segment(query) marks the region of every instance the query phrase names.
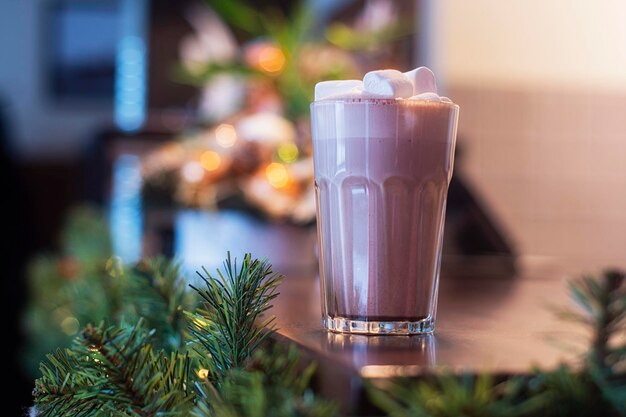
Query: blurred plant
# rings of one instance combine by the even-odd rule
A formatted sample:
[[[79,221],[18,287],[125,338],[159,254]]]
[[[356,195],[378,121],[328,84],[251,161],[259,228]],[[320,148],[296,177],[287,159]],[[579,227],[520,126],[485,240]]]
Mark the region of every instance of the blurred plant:
[[[100,212],[87,206],[74,209],[68,216],[63,232],[61,255],[43,255],[36,258],[30,263],[28,276],[30,289],[29,302],[25,314],[25,328],[28,338],[24,363],[31,374],[35,375],[39,363],[47,352],[57,348],[69,346],[82,327],[89,323],[129,321],[134,322],[143,317],[148,327],[155,330],[152,340],[155,346],[170,351],[183,347],[184,331],[187,327],[187,318],[182,314],[183,310],[192,310],[196,303],[196,297],[185,289],[185,283],[178,265],[174,262],[161,257],[135,265],[124,265],[120,259],[113,256],[108,225]]]
[[[400,380],[392,381],[383,391],[368,384],[371,400],[390,416],[397,417],[422,416],[426,417],[435,416],[484,416],[497,417],[525,415],[537,408],[537,396],[525,400],[521,395],[524,386],[521,379],[511,379],[498,383],[489,375],[483,375],[477,376],[467,375],[460,377],[450,374],[423,381],[411,383]]]
[[[308,121],[309,105],[313,98],[314,85],[321,80],[361,78],[368,66],[363,65],[365,55],[378,53],[395,40],[409,35],[413,27],[413,17],[398,16],[398,3],[388,0],[368,1],[351,25],[344,23],[332,23],[324,30],[316,29],[313,10],[303,1],[296,1],[287,15],[275,7],[263,5],[247,0],[206,0],[208,7],[190,9],[188,19],[196,31],[182,41],[180,48],[181,62],[176,72],[177,81],[194,85],[202,89],[198,115],[205,126],[196,131],[183,134],[177,143],[164,146],[144,159],[144,195],[148,202],[171,202],[188,207],[220,208],[232,201],[272,220],[286,220],[298,224],[312,223],[315,215],[312,151]],[[384,64],[376,58],[376,66]]]
[[[246,98],[252,101],[247,103],[254,111],[269,104],[264,99],[272,100],[279,98],[279,107],[292,121],[307,115],[314,84],[324,79],[351,78],[359,75],[356,62],[348,53],[321,40],[316,40],[312,33],[313,14],[303,1],[297,3],[288,17],[275,8],[262,8],[244,0],[207,0],[209,9],[203,12],[204,18],[193,17],[199,39],[207,41],[186,41],[182,53],[183,63],[178,72],[181,81],[204,87],[216,78],[226,75],[238,77],[240,83],[248,82],[257,87],[265,90],[262,96],[251,94]],[[233,37],[226,26],[222,26],[220,39],[230,39],[229,54],[206,53],[216,42],[201,34],[217,30],[208,26],[209,22],[215,22],[216,16],[236,31],[246,41],[239,47],[233,43]],[[313,66],[302,67],[301,62],[313,63],[305,58],[308,53],[316,54],[324,49],[333,51],[334,60],[317,60]],[[195,45],[197,52],[191,54],[189,44]],[[317,49],[305,48],[316,45]],[[272,97],[271,90],[277,94]]]

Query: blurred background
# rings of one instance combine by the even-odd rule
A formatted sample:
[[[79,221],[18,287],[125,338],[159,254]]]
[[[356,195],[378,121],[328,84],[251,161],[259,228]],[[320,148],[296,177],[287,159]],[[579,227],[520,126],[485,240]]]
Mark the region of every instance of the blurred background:
[[[78,313],[68,313],[50,290],[75,279],[86,266],[113,255],[132,263],[147,255],[163,254],[180,258],[187,270],[218,263],[227,249],[269,256],[278,267],[301,274],[315,274],[316,255],[308,108],[315,82],[326,79],[359,78],[368,70],[391,67],[406,70],[425,64],[437,73],[440,90],[461,106],[455,182],[451,185],[443,270],[475,270],[472,259],[487,259],[478,270],[485,274],[513,273],[531,262],[546,265],[563,274],[591,271],[610,266],[626,268],[626,5],[613,0],[602,3],[530,0],[516,5],[495,0],[394,2],[389,0],[332,1],[328,0],[248,2],[243,1],[89,0],[4,0],[0,5],[0,142],[2,146],[3,210],[3,256],[8,266],[2,277],[11,340],[16,340],[10,372],[16,376],[16,398],[26,406],[38,358],[58,340],[46,331],[72,336],[78,330]]]

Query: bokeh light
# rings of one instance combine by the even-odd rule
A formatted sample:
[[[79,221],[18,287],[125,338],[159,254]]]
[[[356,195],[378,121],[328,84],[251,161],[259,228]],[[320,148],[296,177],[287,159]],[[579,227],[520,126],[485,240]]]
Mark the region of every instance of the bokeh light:
[[[73,335],[77,333],[80,327],[80,323],[79,322],[75,317],[71,316],[69,316],[64,319],[61,323],[61,329],[65,334],[69,336]]]
[[[227,124],[221,124],[215,129],[216,142],[221,146],[225,148],[231,147],[236,143],[237,139],[237,133],[233,125]]]
[[[204,169],[201,163],[194,161],[190,161],[185,163],[183,167],[181,172],[183,179],[191,183],[196,183],[201,181],[204,176]]]
[[[217,152],[213,151],[205,151],[201,156],[200,162],[203,168],[207,171],[213,171],[219,168],[221,161],[221,157]]]
[[[111,256],[106,262],[105,267],[110,277],[114,278],[123,275],[124,268],[122,259],[118,256]]]
[[[278,188],[283,188],[288,184],[289,180],[289,176],[287,171],[284,165],[279,163],[272,163],[267,166],[266,171],[266,175],[269,182],[273,187]]]
[[[285,56],[281,49],[274,45],[265,45],[259,54],[258,64],[260,68],[269,73],[277,73],[281,71],[284,67],[286,60]]]
[[[280,160],[286,163],[291,163],[296,161],[299,155],[299,151],[297,146],[292,143],[287,143],[280,146],[277,151],[277,154]]]

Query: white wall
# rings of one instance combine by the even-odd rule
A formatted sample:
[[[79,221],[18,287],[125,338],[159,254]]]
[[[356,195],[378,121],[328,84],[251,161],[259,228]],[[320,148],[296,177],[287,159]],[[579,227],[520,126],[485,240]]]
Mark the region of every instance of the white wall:
[[[461,106],[459,132],[464,156],[454,171],[471,184],[512,237],[521,254],[546,256],[556,261],[564,272],[594,271],[609,266],[626,267],[626,142],[624,136],[626,101],[626,2],[614,0],[428,0],[430,31],[428,62],[447,86],[447,94]]]
[[[519,0],[513,1],[491,0],[429,0],[427,9],[432,22],[430,60],[442,79],[451,84],[465,84],[488,83],[504,85],[548,85],[554,87],[580,87],[606,90],[615,89],[626,91],[626,2],[619,0]]]
[[[109,106],[88,107],[71,105],[61,106],[48,102],[44,93],[42,62],[44,52],[42,42],[43,33],[42,24],[43,9],[46,0],[0,0],[0,99],[8,105],[9,125],[13,134],[13,149],[17,157],[29,159],[71,158],[77,155],[92,137],[96,127],[110,123],[113,109]]]

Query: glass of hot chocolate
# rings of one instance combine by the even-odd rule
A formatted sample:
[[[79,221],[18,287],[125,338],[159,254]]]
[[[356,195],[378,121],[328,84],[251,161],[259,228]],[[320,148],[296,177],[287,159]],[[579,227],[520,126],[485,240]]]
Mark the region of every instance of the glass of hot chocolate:
[[[437,93],[434,76],[428,68],[422,67],[405,74],[391,69],[367,73],[364,80],[332,81],[320,83],[316,86],[316,101],[310,106],[314,156],[322,313],[323,327],[334,332],[369,334],[415,334],[428,333],[434,331],[443,233],[448,185],[451,178],[459,107]]]

